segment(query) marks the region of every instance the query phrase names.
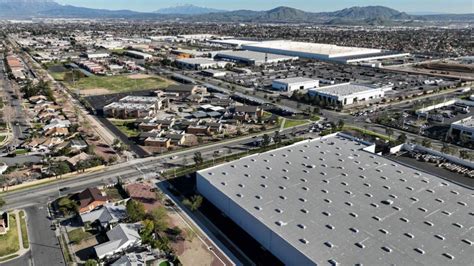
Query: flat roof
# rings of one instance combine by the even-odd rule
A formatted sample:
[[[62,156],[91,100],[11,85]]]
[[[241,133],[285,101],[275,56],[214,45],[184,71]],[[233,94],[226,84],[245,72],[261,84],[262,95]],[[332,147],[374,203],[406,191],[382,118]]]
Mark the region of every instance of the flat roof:
[[[224,44],[222,45],[240,46],[246,44],[253,44],[258,42],[256,41],[241,40],[237,39],[226,39],[224,40],[212,40],[209,42],[213,43]]]
[[[375,88],[370,86],[358,84],[348,83],[342,83],[344,84],[339,84],[322,87],[317,88],[313,89],[310,89],[310,91],[327,94],[337,96],[346,96],[359,93],[374,90],[374,91],[378,89]]]
[[[293,77],[295,78],[277,79],[273,81],[275,82],[284,83],[284,84],[299,83],[311,82],[315,82],[319,81],[314,79],[302,77]]]
[[[258,62],[264,62],[265,60],[266,59],[270,61],[277,60],[291,60],[298,59],[297,57],[281,55],[269,53],[256,52],[252,51],[242,50],[238,50],[240,51],[232,51],[220,52],[216,54],[216,56],[223,57],[227,57],[236,59],[251,60]]]
[[[198,65],[212,64],[216,64],[218,62],[211,59],[203,58],[185,58],[181,59],[177,59],[176,61],[182,63]]]
[[[305,53],[312,54],[324,55],[330,57],[335,57],[350,56],[368,54],[376,53],[380,53],[382,51],[379,49],[365,48],[356,47],[340,46],[331,44],[315,43],[299,42],[284,40],[278,40],[274,41],[267,41],[256,43],[242,45],[244,49],[249,49],[252,47],[259,48],[278,49],[276,50],[299,52]]]
[[[472,116],[465,118],[461,120],[454,122],[451,124],[461,126],[469,128],[474,128],[474,120]]]
[[[327,264],[329,260],[345,265],[360,263],[369,265],[390,264],[411,265],[420,264],[433,265],[448,264],[467,265],[472,263],[472,228],[474,228],[473,191],[467,188],[393,161],[368,151],[369,146],[346,135],[336,134],[317,139],[303,141],[289,146],[250,156],[218,166],[198,171],[199,175],[247,212],[317,264]]]

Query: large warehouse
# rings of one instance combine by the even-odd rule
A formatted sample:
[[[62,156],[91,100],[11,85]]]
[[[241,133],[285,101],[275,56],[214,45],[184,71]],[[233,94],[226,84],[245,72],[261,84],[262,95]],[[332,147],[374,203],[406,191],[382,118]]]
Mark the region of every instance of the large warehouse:
[[[358,84],[348,83],[343,83],[308,90],[308,94],[311,96],[318,97],[320,101],[323,101],[329,104],[343,106],[380,99],[384,97],[386,88],[382,87],[376,87]]]
[[[219,61],[215,61],[211,59],[205,58],[184,58],[182,59],[176,59],[176,62],[178,66],[191,69],[198,70],[213,68],[219,68],[224,67],[229,63],[227,62]]]
[[[272,88],[275,90],[289,92],[297,90],[304,90],[319,87],[319,80],[316,80],[308,78],[300,77],[293,77],[295,78],[277,79],[272,81]]]
[[[340,46],[331,44],[311,43],[280,40],[278,41],[266,41],[257,43],[243,44],[242,48],[247,50],[259,52],[280,54],[290,56],[296,56],[302,58],[315,59],[327,61],[337,61],[346,63],[347,59],[354,59],[351,57],[364,57],[370,55],[371,61],[378,55],[385,54],[379,49]]]
[[[334,134],[319,139],[307,140],[289,146],[250,156],[218,166],[199,171],[197,175],[197,187],[198,191],[269,251],[287,265],[391,265],[472,265],[473,227],[474,229],[472,190],[418,170],[395,162],[374,153],[374,147],[342,134]]]
[[[216,54],[215,59],[218,60],[222,60],[245,64],[250,65],[257,65],[278,63],[281,62],[298,60],[298,57],[294,56],[287,56],[269,53],[263,52],[264,53],[259,52],[238,50],[236,51],[227,51],[221,52]]]

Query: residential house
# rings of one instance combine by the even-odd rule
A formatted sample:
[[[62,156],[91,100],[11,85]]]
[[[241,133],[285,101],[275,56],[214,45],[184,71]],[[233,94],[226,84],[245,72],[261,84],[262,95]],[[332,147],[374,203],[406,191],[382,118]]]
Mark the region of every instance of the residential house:
[[[164,135],[166,136],[165,137],[170,139],[171,140],[171,144],[176,145],[183,145],[186,140],[186,134],[176,133],[168,133]]]
[[[141,225],[139,224],[118,224],[106,233],[109,241],[98,245],[94,247],[95,252],[98,258],[102,259],[108,256],[118,253],[123,252],[131,248],[139,246],[141,244],[141,240],[139,232]]]
[[[264,113],[262,108],[258,106],[254,106],[245,105],[241,106],[235,106],[233,112],[234,119],[236,119],[240,121],[255,120],[262,117]]]
[[[210,135],[210,130],[209,126],[205,125],[197,125],[193,126],[189,126],[186,131],[186,133],[191,134],[203,136],[201,135]]]
[[[132,253],[126,254],[121,257],[116,261],[111,264],[111,266],[133,266],[156,265],[160,265],[159,263],[160,258],[159,254],[157,254],[149,252],[143,252],[141,253]],[[168,264],[171,265],[173,264]]]
[[[83,191],[75,195],[74,198],[78,203],[79,207],[79,213],[83,213],[91,211],[100,206],[102,206],[108,202],[108,198],[102,194],[102,193],[99,189],[95,188],[88,188]]]
[[[68,159],[67,161],[72,167],[76,167],[79,162],[88,160],[94,157],[86,153],[82,152],[78,154]]]
[[[105,204],[100,208],[87,213],[80,214],[81,219],[83,223],[93,223],[98,222],[102,228],[109,228],[117,224],[127,218],[127,213],[125,205],[118,205],[116,206],[112,204]]]
[[[83,150],[87,148],[88,147],[87,143],[83,140],[71,140],[69,144],[69,147],[74,150]]]
[[[167,138],[157,137],[149,137],[144,140],[144,144],[145,146],[149,146],[167,149],[170,147],[171,147],[171,139]]]
[[[46,136],[65,136],[69,135],[69,131],[68,128],[64,127],[54,127],[49,129],[43,134]]]
[[[0,216],[0,235],[3,235],[7,233],[9,229],[9,217],[7,212],[3,212]]]

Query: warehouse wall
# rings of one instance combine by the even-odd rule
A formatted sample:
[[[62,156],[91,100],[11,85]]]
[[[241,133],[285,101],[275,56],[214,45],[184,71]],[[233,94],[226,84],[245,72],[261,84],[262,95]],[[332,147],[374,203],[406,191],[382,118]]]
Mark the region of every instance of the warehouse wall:
[[[199,173],[197,173],[196,179],[198,192],[212,203],[230,218],[269,251],[278,258],[286,265],[296,265],[300,266],[309,265],[316,265],[313,262],[282,238],[275,233],[257,218],[242,208],[232,200],[231,200]]]

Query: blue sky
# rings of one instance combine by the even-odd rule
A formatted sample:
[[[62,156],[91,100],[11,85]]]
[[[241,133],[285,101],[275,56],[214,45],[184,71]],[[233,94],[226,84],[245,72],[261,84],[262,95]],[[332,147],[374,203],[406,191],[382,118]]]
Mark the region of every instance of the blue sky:
[[[381,5],[407,12],[417,12],[421,11],[449,13],[474,13],[474,0],[356,0],[265,0],[187,0],[183,1],[167,0],[57,0],[58,3],[95,8],[114,9],[128,9],[142,11],[153,11],[165,7],[187,4],[230,10],[241,9],[264,10],[270,9],[279,6],[288,6],[302,9],[308,11],[332,11],[353,6]]]

